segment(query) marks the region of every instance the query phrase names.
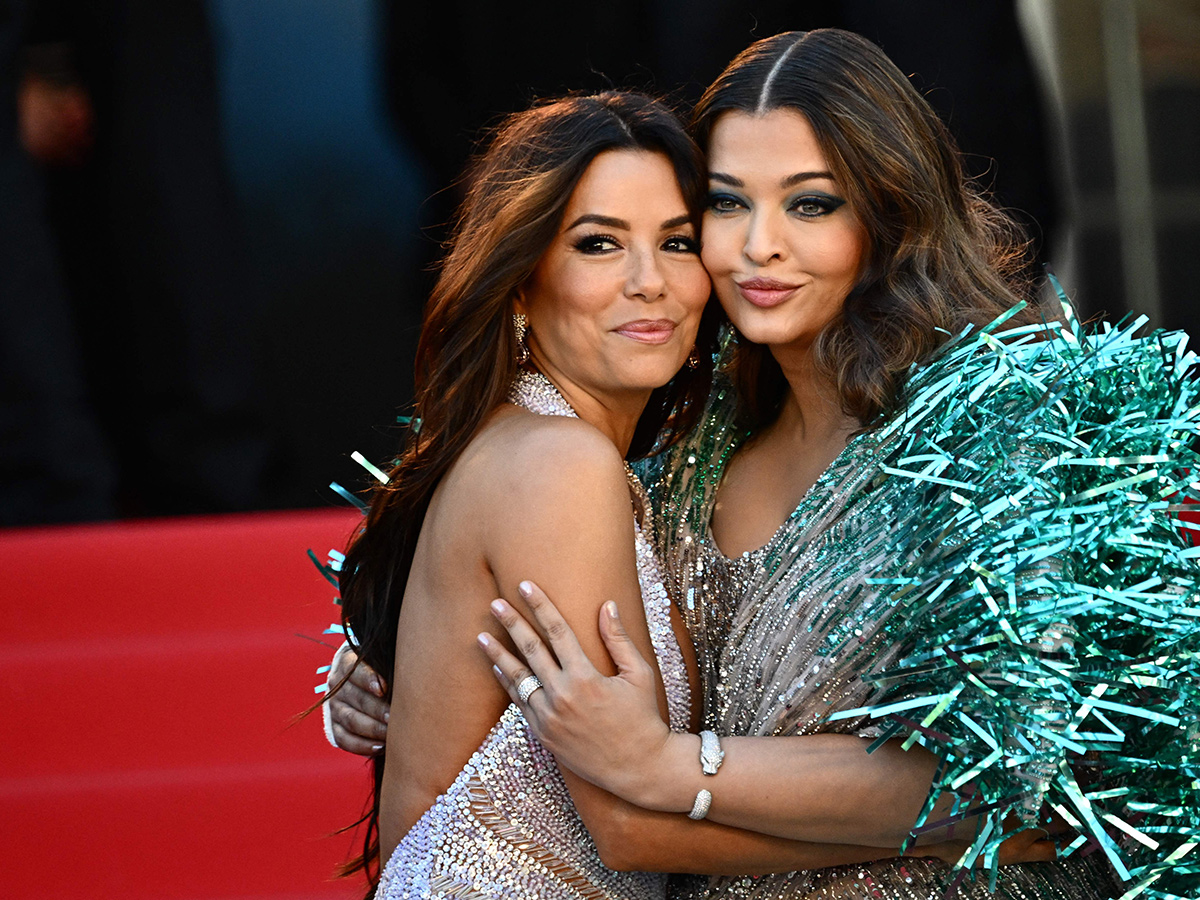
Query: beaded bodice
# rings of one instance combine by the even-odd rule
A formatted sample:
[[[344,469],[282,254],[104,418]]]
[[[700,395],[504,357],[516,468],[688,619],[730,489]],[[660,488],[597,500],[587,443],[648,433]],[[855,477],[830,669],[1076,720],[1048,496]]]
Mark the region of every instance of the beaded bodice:
[[[665,895],[666,875],[613,871],[603,865],[594,844],[576,810],[552,755],[536,741],[516,704],[509,706],[451,785],[405,836],[385,867],[376,896],[382,900],[409,898],[453,898],[457,900],[484,900],[488,898],[566,898],[582,900],[651,900]],[[675,730],[687,729],[691,704],[685,665],[670,622],[671,606],[652,546],[635,520],[634,533],[639,581],[650,635],[667,694],[670,725]],[[541,415],[575,416],[573,410],[543,375],[522,371],[511,388],[509,401]],[[631,494],[641,521],[648,521],[648,501],[639,481],[630,473]]]

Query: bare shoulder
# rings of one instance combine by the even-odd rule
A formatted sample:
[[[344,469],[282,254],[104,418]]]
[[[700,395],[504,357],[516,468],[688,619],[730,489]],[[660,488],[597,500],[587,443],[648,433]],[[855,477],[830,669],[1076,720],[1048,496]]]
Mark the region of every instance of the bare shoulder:
[[[547,502],[584,502],[609,497],[616,491],[628,508],[624,460],[614,444],[594,426],[575,418],[539,415],[518,410],[499,419],[480,435],[475,462],[490,472],[492,477],[486,480],[488,490],[499,494],[505,501],[531,505]]]

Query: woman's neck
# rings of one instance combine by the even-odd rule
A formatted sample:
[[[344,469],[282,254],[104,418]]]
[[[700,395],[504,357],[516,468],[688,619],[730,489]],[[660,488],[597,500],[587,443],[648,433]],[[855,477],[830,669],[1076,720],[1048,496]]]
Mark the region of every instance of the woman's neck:
[[[623,456],[627,456],[639,420],[649,400],[651,391],[631,391],[618,394],[606,394],[586,388],[569,380],[551,366],[545,366],[539,361],[538,368],[550,381],[571,407],[579,418],[596,428],[610,439]]]
[[[790,347],[778,350],[772,348],[771,353],[781,368],[787,384],[787,389],[779,415],[770,428],[779,432],[791,432],[798,439],[808,443],[822,443],[842,437],[847,438],[860,424],[855,418],[846,414],[842,408],[835,385],[817,371],[810,345],[800,349]]]

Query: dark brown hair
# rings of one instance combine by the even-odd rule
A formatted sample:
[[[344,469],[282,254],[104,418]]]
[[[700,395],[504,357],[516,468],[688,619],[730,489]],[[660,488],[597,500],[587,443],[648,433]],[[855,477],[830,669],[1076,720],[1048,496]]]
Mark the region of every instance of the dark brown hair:
[[[612,91],[592,96],[574,96],[539,105],[507,118],[467,173],[467,191],[437,283],[427,305],[416,356],[414,428],[385,485],[376,487],[364,525],[350,541],[340,580],[343,620],[361,660],[389,679],[393,670],[399,611],[416,544],[434,488],[505,396],[516,371],[517,342],[512,321],[514,295],[556,237],[571,193],[596,155],[615,148],[661,152],[669,161],[698,232],[705,190],[702,155],[676,116],[661,102],[637,93]],[[630,456],[644,455],[686,430],[702,406],[710,383],[716,316],[706,313],[697,343],[700,366],[683,370],[672,382],[654,392],[634,435]],[[372,885],[378,878],[378,812],[384,760],[374,758],[374,800],[368,814],[364,853],[348,870],[365,869]]]
[[[954,140],[936,113],[878,47],[860,35],[835,29],[784,33],[757,42],[741,53],[706,91],[694,113],[693,128],[703,146],[722,115],[732,110],[759,115],[778,109],[794,110],[807,118],[832,172],[868,236],[863,268],[841,311],[819,334],[812,349],[817,372],[834,386],[845,412],[866,424],[901,405],[903,383],[912,364],[928,358],[945,341],[971,323],[984,324],[1028,297],[1024,238],[1013,221],[987,201],[965,175]],[[760,427],[776,417],[786,389],[782,372],[766,347],[740,341],[731,368],[747,427]],[[1037,321],[1041,313],[1030,306],[1014,322]]]

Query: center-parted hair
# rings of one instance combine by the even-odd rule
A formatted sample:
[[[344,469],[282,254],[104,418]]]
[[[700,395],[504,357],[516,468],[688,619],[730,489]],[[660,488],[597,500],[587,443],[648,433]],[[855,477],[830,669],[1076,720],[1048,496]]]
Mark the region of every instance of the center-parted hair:
[[[634,150],[661,153],[670,163],[698,233],[706,189],[702,154],[678,118],[662,102],[634,92],[612,91],[590,96],[573,96],[541,104],[506,119],[467,172],[467,190],[438,280],[427,305],[416,357],[414,427],[385,484],[375,488],[364,525],[350,541],[340,580],[343,618],[361,659],[390,681],[393,670],[400,605],[425,515],[437,484],[505,398],[516,371],[517,342],[512,320],[514,297],[558,234],[569,197],[592,161],[605,150]],[[644,455],[682,433],[699,413],[709,388],[717,317],[706,311],[697,340],[699,366],[683,370],[671,383],[654,391],[634,434],[630,456]],[[375,795],[368,814],[363,854],[347,871],[366,870],[373,885],[378,877],[378,812],[384,759],[374,758]]]
[[[706,91],[694,112],[693,129],[704,147],[721,116],[734,111],[759,116],[780,109],[801,113],[810,124],[833,175],[865,231],[867,244],[862,271],[841,312],[819,335],[813,346],[817,371],[835,386],[844,410],[865,424],[898,407],[906,373],[969,323],[983,324],[1028,297],[1024,238],[1012,220],[988,202],[965,175],[954,139],[932,108],[879,48],[860,35],[836,29],[783,33],[757,42],[741,53]],[[758,427],[772,421],[787,389],[781,371],[765,347],[740,342],[732,368],[747,426]],[[1031,306],[1017,321],[1036,321],[1041,314]]]

